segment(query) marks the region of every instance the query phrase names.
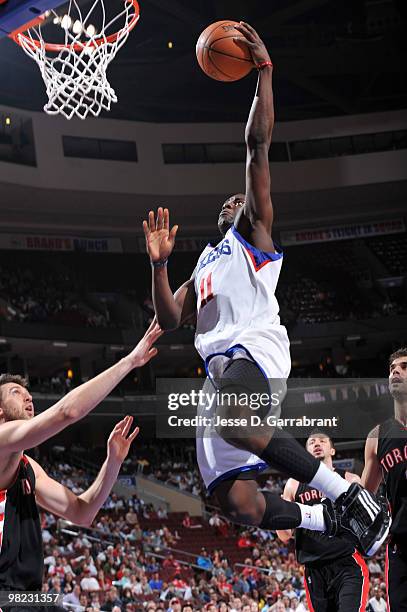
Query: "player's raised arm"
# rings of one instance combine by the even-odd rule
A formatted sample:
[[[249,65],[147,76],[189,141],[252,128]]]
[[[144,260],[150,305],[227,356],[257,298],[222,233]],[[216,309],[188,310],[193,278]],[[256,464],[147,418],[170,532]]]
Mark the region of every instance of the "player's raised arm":
[[[133,417],[127,416],[117,424],[112,431],[107,444],[107,457],[100,471],[92,485],[80,495],[75,494],[62,484],[49,477],[39,464],[29,457],[29,461],[36,475],[36,497],[37,503],[50,512],[68,520],[77,525],[89,527],[110,493],[115,483],[122,464],[126,457],[132,443],[139,431],[138,426],[130,433]]]
[[[97,406],[119,383],[130,372],[135,368],[142,366],[157,354],[157,349],[153,348],[154,343],[163,332],[157,324],[153,324],[131,353],[111,367],[85,383],[72,390],[54,405],[37,416],[33,417],[32,398],[26,389],[20,385],[11,383],[3,386],[1,390],[0,409],[0,457],[36,446],[58,433],[71,424],[83,418]],[[8,421],[7,410],[22,410],[22,418]],[[31,403],[31,418],[27,418],[28,408]]]
[[[168,259],[174,247],[176,234],[178,229],[176,225],[170,230],[169,219],[169,210],[159,207],[156,219],[153,211],[149,212],[148,221],[143,221],[143,228],[146,240],[146,248],[152,267],[152,295],[156,317],[161,328],[166,331],[177,328],[196,311],[196,299],[193,278],[187,281],[173,294],[169,282],[167,271],[167,265]]]
[[[274,123],[274,107],[272,85],[272,78],[273,66],[268,52],[263,42],[257,33],[249,24],[243,22],[235,28],[245,37],[236,40],[237,44],[247,45],[251,52],[253,60],[259,71],[257,87],[246,127],[245,138],[247,147],[246,170],[246,198],[244,212],[239,221],[238,228],[243,234],[247,233],[245,218],[249,221],[256,233],[256,246],[264,250],[274,251],[273,244],[271,240],[271,232],[273,220],[273,209],[270,192],[271,186],[268,153],[271,142]]]
[[[377,457],[378,435],[379,427],[375,427],[369,434],[366,440],[365,447],[365,464],[361,479],[362,485],[371,492],[376,493],[382,480],[382,471]]]

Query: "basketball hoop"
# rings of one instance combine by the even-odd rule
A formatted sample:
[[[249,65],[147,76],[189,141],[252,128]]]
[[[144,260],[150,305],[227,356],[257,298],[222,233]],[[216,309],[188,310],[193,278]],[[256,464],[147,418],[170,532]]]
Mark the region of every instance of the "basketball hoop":
[[[51,115],[63,114],[69,120],[75,115],[81,119],[85,119],[89,113],[97,117],[103,109],[109,111],[112,103],[117,102],[117,97],[107,78],[107,69],[119,50],[125,43],[130,32],[139,20],[139,6],[137,0],[116,0],[123,3],[123,10],[112,18],[107,17],[104,0],[94,0],[86,16],[82,14],[77,0],[71,0],[62,19],[54,10],[49,13],[53,23],[59,26],[57,32],[61,34],[63,41],[50,43],[44,40],[42,30],[46,25],[52,26],[44,15],[27,25],[24,29],[13,32],[10,36],[38,65],[45,84],[48,101],[44,108],[45,112]],[[101,25],[95,27],[92,22],[98,17]],[[112,0],[107,1],[112,5]]]

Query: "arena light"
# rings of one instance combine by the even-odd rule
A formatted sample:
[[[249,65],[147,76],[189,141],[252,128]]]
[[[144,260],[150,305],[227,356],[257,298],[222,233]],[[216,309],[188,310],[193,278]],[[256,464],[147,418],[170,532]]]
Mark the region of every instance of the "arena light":
[[[173,43],[172,41],[168,41],[167,45],[168,47],[168,49],[172,49],[173,47]]]
[[[57,341],[55,341],[52,343],[54,347],[61,348],[65,348],[69,345],[65,342]]]
[[[66,14],[67,15],[64,15],[61,21],[61,26],[62,28],[67,30],[70,29],[70,28],[72,24],[72,20],[70,16]]]
[[[80,20],[76,20],[73,25],[72,28],[73,33],[77,34],[81,33],[81,32],[83,28],[82,24]]]
[[[6,126],[10,126],[11,124],[11,117],[7,116],[5,119],[5,124]]]
[[[7,339],[5,338],[0,338],[0,344],[7,344]]]
[[[94,25],[90,24],[86,29],[86,33],[89,38],[93,37],[96,33],[96,29]]]

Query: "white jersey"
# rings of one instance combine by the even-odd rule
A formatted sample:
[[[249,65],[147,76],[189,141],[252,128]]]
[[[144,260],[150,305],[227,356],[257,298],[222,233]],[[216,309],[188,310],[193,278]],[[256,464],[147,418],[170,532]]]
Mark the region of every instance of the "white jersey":
[[[275,294],[282,263],[282,252],[271,253],[260,251],[245,241],[233,225],[220,243],[214,248],[208,246],[201,255],[195,269],[195,289],[197,297],[197,321],[195,346],[203,359],[210,379],[205,382],[204,390],[213,389],[213,379],[221,376],[230,359],[245,357],[255,362],[269,381],[270,389],[274,389],[277,379],[287,379],[291,366],[288,337],[285,327],[280,324],[278,303]],[[268,465],[255,454],[236,448],[220,437],[213,426],[197,427],[196,437],[197,457],[201,475],[210,493],[223,480],[242,472],[263,471]],[[203,402],[198,408],[198,415],[212,417],[216,414],[216,402],[211,408]]]
[[[203,359],[208,361],[212,355],[225,352],[236,345],[242,346],[259,365],[267,377],[288,377],[290,368],[289,342],[285,328],[280,323],[279,308],[275,293],[282,264],[283,256],[281,252],[272,253],[261,251],[248,243],[232,225],[223,239],[216,247],[207,246],[199,258],[195,271],[195,289],[197,297],[197,322],[195,340],[195,347]]]

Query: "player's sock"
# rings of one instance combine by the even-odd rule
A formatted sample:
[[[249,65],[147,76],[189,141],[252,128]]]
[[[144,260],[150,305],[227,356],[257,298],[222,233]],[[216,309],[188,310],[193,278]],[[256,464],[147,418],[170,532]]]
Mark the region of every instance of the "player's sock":
[[[261,528],[270,530],[287,529],[293,529],[300,526],[302,518],[300,504],[295,503],[284,500],[278,495],[266,491],[262,491],[266,504],[265,511],[260,526]]]
[[[320,531],[326,531],[326,525],[325,523],[322,504],[318,504],[313,506],[306,505],[298,503],[296,504],[299,508],[301,513],[301,522],[299,527],[311,530]]]
[[[320,466],[320,461],[311,455],[292,435],[281,429],[276,428],[271,439],[266,447],[260,455],[263,460],[271,466],[283,473],[303,483],[308,483],[315,477]]]
[[[348,491],[351,484],[344,479],[339,474],[334,472],[324,464],[320,463],[318,470],[313,479],[309,482],[309,486],[314,487],[320,491],[331,500],[334,501],[342,494]]]

